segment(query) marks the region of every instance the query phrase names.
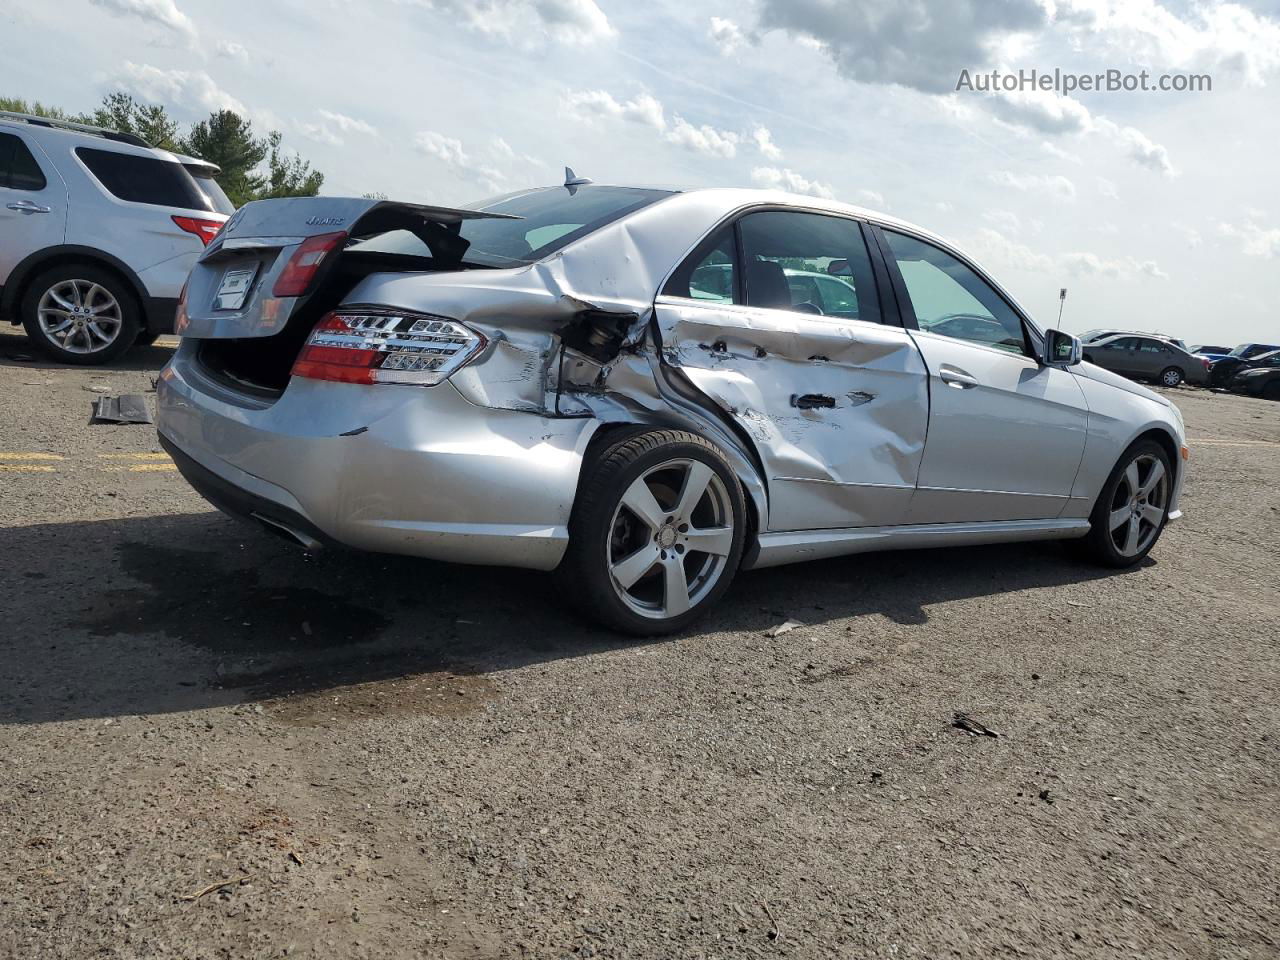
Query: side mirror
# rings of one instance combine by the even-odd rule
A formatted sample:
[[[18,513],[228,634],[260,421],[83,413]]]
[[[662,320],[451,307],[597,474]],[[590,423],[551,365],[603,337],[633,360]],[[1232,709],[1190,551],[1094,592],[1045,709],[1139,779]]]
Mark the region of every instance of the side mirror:
[[[852,272],[850,265],[847,259],[832,259],[827,266],[826,271],[829,275],[836,276],[851,276]]]
[[[1073,366],[1082,362],[1082,345],[1079,339],[1073,335],[1053,329],[1045,331],[1041,358],[1041,362],[1046,365],[1063,366]]]

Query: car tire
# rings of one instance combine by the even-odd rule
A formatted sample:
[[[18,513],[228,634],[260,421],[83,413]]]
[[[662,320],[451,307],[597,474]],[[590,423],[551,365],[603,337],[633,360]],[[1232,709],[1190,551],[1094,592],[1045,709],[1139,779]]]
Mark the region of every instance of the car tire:
[[[34,277],[25,292],[19,308],[23,325],[33,344],[50,358],[60,362],[79,365],[94,365],[108,362],[132,346],[141,328],[141,309],[136,297],[126,282],[113,273],[91,264],[70,263],[51,268]]]
[[[1170,367],[1161,372],[1160,379],[1160,383],[1167,388],[1175,388],[1182,384],[1185,378],[1182,369],[1175,367]]]
[[[1272,401],[1280,401],[1280,380],[1276,380],[1270,382],[1263,387],[1260,396],[1264,399]]]
[[[1133,567],[1144,559],[1158,540],[1167,521],[1174,480],[1172,463],[1164,447],[1154,440],[1138,440],[1126,450],[1107,479],[1090,515],[1090,533],[1074,544],[1085,558],[1104,566],[1115,568]],[[1145,490],[1158,466],[1155,482]]]
[[[555,575],[562,594],[588,617],[616,631],[635,636],[650,636],[678,632],[693,623],[720,599],[736,574],[745,541],[746,511],[743,490],[721,450],[700,436],[678,430],[648,430],[629,434],[603,448],[586,466],[570,521],[568,550]]]

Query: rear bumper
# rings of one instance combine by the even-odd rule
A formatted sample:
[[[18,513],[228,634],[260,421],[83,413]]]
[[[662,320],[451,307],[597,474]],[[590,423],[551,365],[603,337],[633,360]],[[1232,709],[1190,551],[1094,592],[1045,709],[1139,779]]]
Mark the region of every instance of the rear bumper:
[[[299,540],[331,541],[364,550],[414,555],[443,561],[553,569],[567,547],[569,518],[585,448],[597,423],[583,419],[557,419],[472,405],[447,383],[435,387],[365,386],[295,379],[280,399],[270,406],[256,405],[208,380],[193,363],[194,344],[187,341],[164,371],[158,386],[158,429],[163,443],[193,487],[224,512],[288,530]]]

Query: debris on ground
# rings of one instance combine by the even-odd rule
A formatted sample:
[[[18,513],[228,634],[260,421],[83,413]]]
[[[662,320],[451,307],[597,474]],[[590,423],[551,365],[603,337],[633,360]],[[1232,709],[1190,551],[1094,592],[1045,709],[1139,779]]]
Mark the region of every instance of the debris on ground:
[[[1054,800],[1050,793],[1050,790],[1046,788],[1041,790],[1038,795],[1039,799],[1047,803],[1052,804]]]
[[[94,403],[91,423],[134,424],[150,424],[154,422],[143,395],[127,394],[116,397],[103,396]]]
[[[798,621],[788,619],[781,624],[767,631],[767,636],[771,638],[776,638],[797,628],[804,626],[804,624]]]
[[[962,712],[954,712],[951,726],[975,736],[983,736],[998,738],[1000,734],[979,721]]]

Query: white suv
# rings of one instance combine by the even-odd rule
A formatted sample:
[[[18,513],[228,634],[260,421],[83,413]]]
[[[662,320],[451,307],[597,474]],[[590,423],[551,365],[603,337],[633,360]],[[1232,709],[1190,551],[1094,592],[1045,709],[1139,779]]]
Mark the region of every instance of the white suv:
[[[183,284],[196,259],[235,208],[213,181],[217,166],[149,147],[138,137],[45,118],[0,112],[0,318],[22,324],[35,345],[55,359],[74,364],[98,364],[115,357],[135,343],[147,344],[163,333],[172,332],[175,308]]]

